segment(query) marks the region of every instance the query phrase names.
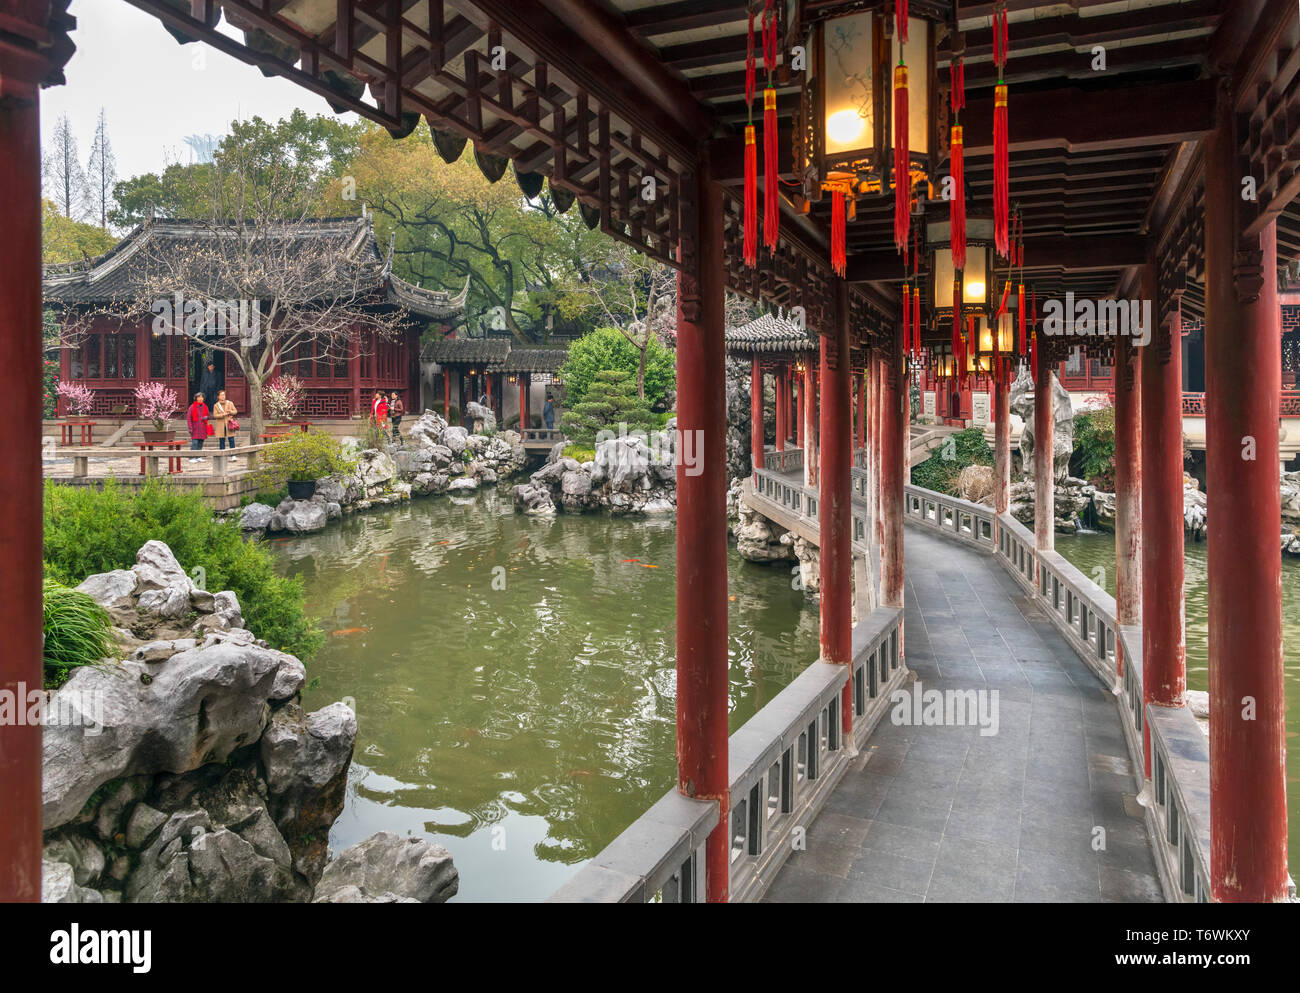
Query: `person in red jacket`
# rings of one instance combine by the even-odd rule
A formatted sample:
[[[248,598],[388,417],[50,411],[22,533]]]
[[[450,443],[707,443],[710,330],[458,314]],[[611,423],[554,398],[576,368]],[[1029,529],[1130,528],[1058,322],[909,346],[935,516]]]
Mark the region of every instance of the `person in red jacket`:
[[[190,433],[192,450],[202,450],[208,435],[209,411],[204,399],[203,393],[199,392],[194,395],[194,400],[187,412],[187,425]],[[190,458],[190,463],[202,461],[196,458]]]

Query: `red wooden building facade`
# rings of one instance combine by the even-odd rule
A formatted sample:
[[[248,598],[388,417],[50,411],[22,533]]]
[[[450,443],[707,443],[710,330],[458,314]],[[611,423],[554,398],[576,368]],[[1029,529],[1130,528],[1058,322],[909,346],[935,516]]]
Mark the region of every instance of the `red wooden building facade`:
[[[155,332],[153,316],[127,321],[110,316],[113,310],[136,300],[136,273],[130,263],[152,241],[192,241],[205,233],[187,222],[161,220],[142,223],[108,253],[83,263],[46,267],[45,302],[67,328],[75,324],[59,354],[59,381],[79,383],[95,391],[91,415],[135,414],[134,389],[139,382],[158,381],[175,390],[183,405],[198,391],[204,365],[210,360],[230,399],[241,412],[248,408],[248,386],[237,360],[222,349],[209,347],[202,337]],[[366,413],[373,391],[398,392],[409,410],[419,403],[419,338],[431,326],[443,333],[462,316],[467,287],[458,295],[422,289],[396,276],[378,250],[370,217],[304,222],[299,238],[336,238],[350,246],[348,259],[373,269],[373,307],[404,310],[410,319],[398,337],[381,337],[372,330],[356,328],[349,356],[316,340],[304,340],[278,358],[276,373],[297,376],[305,390],[300,416],[312,419],[343,419]],[[60,399],[58,414],[68,413]]]

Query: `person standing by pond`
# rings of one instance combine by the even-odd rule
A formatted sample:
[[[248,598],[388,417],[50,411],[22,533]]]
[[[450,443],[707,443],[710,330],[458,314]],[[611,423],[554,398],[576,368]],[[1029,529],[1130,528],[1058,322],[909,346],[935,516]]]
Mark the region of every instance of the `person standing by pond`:
[[[209,410],[205,402],[203,392],[197,392],[187,413],[187,423],[191,440],[191,450],[202,450],[209,433]],[[202,461],[198,458],[192,457],[188,460],[192,463]]]
[[[228,441],[232,450],[236,445],[235,432],[234,428],[238,425],[234,418],[237,412],[235,405],[227,399],[226,391],[220,390],[217,395],[216,403],[212,409],[211,422],[214,428],[214,437],[218,439],[219,450],[226,450]]]
[[[549,430],[553,430],[555,423],[555,413],[552,394],[547,392],[542,414],[545,427]]]
[[[398,393],[395,391],[390,394],[388,409],[389,415],[392,421],[392,436],[395,441],[400,441],[399,427],[404,413],[404,406]]]

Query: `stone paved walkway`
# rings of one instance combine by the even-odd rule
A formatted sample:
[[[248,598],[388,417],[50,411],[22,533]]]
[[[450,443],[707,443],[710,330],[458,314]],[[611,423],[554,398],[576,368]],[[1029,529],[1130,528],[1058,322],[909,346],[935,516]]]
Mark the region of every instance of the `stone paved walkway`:
[[[1113,698],[1055,631],[1049,619],[993,558],[910,526],[905,534],[906,602],[906,660],[924,690],[997,690],[998,733],[982,736],[978,727],[896,726],[888,713],[808,831],[805,851],[793,853],[764,898],[773,902],[1159,902],[1161,895],[1141,808],[1136,804],[1131,765]]]

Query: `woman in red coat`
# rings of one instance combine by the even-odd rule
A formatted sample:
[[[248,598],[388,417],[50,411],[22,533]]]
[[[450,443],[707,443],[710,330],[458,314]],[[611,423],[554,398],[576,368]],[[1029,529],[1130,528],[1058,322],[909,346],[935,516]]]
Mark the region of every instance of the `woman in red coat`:
[[[202,393],[195,393],[193,402],[187,412],[187,425],[190,433],[192,450],[202,450],[208,435],[209,412]],[[201,460],[192,457],[189,462],[196,462]]]

